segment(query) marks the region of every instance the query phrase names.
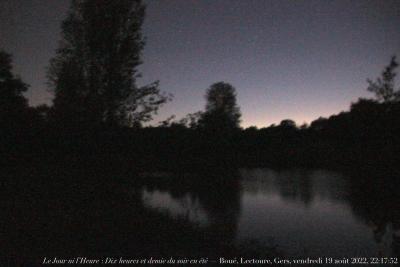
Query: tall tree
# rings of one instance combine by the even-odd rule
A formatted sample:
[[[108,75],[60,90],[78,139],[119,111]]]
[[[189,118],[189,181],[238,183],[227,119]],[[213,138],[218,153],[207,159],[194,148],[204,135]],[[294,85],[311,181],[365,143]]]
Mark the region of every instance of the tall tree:
[[[400,88],[396,90],[395,87],[395,78],[396,74],[395,69],[399,66],[395,56],[393,56],[389,65],[385,67],[384,71],[382,72],[381,77],[377,78],[376,81],[371,81],[369,78],[367,81],[369,85],[367,89],[369,91],[375,93],[376,99],[380,102],[385,102],[400,101]]]
[[[227,131],[234,130],[239,128],[241,113],[236,101],[236,91],[234,87],[228,83],[222,82],[218,82],[213,84],[207,89],[206,96],[206,109],[199,123],[201,127],[210,130],[214,132],[219,131]]]
[[[14,128],[11,126],[21,123],[24,119],[28,109],[28,104],[26,99],[22,94],[28,89],[28,85],[23,82],[20,78],[15,76],[12,72],[12,60],[11,55],[3,51],[0,51],[0,127],[4,129],[4,127],[9,128]]]
[[[48,74],[49,82],[55,93],[54,106],[55,113],[65,119],[72,118],[83,119],[91,123],[105,123],[113,125],[128,124],[135,124],[150,120],[159,107],[168,100],[168,96],[162,93],[158,86],[158,82],[142,87],[136,86],[136,80],[140,75],[137,68],[141,63],[140,57],[144,46],[144,42],[141,30],[145,12],[145,8],[140,0],[73,0],[67,17],[62,24],[62,39],[56,55],[51,61]]]

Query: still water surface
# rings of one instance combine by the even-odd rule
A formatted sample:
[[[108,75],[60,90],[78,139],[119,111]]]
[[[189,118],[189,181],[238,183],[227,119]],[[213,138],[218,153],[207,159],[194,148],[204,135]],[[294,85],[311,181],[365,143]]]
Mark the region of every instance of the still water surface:
[[[339,173],[323,170],[296,170],[276,171],[268,169],[243,169],[233,174],[229,173],[237,183],[229,184],[220,183],[215,186],[209,184],[204,188],[174,185],[154,185],[144,187],[142,194],[145,205],[176,216],[187,217],[193,224],[214,229],[229,242],[253,242],[267,246],[275,246],[287,256],[296,257],[304,256],[323,257],[389,256],[397,256],[399,251],[399,227],[398,214],[396,200],[380,196],[381,192],[374,193],[374,188],[364,188],[352,179]],[[172,174],[165,174],[165,177],[159,176],[160,181],[169,179]],[[184,177],[188,179],[201,179],[201,177]]]

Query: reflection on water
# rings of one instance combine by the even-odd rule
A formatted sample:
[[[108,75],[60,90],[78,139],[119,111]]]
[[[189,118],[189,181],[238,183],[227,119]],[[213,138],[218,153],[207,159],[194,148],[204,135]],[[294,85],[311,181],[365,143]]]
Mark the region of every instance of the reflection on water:
[[[143,201],[148,206],[167,211],[173,216],[181,216],[210,230],[222,242],[241,242],[253,240],[263,244],[274,244],[288,256],[330,256],[335,257],[368,256],[399,256],[400,229],[398,191],[382,183],[372,184],[373,179],[363,183],[368,178],[343,176],[338,173],[321,170],[310,171],[298,170],[275,171],[268,169],[245,169],[239,171],[198,174],[173,175],[157,180],[143,189]]]
[[[193,222],[199,223],[201,225],[205,225],[207,222],[206,212],[199,202],[198,198],[194,198],[190,193],[186,193],[183,197],[178,198],[174,198],[167,192],[153,191],[149,192],[146,188],[143,193],[143,200],[146,205],[154,208],[161,207],[160,211],[165,211],[169,212],[172,216],[182,216],[187,219]]]

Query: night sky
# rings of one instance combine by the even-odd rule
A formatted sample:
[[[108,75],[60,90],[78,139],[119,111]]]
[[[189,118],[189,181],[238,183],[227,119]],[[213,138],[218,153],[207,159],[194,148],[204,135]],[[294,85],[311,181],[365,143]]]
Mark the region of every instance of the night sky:
[[[238,101],[242,111],[243,127],[254,125],[261,127],[289,118],[293,119],[298,123],[309,122],[321,116],[328,116],[348,109],[351,102],[360,97],[373,97],[366,90],[366,78],[376,78],[394,54],[400,55],[400,1],[379,0],[375,1],[326,1],[196,0],[147,0],[147,17],[143,29],[146,41],[143,57],[144,64],[140,67],[143,77],[138,83],[142,85],[158,79],[163,90],[175,95],[174,100],[161,109],[159,120],[174,114],[179,118],[189,113],[204,109],[204,96],[206,88],[216,81],[230,82],[237,89]],[[0,47],[13,54],[15,70],[31,87],[27,95],[31,105],[51,103],[52,94],[48,92],[45,75],[49,60],[54,54],[60,35],[60,24],[69,8],[69,0],[0,0]]]

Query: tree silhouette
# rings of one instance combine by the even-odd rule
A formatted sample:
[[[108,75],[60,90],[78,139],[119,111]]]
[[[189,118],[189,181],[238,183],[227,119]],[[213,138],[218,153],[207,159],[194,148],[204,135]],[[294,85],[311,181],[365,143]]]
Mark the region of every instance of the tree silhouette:
[[[241,115],[240,110],[236,102],[236,95],[235,88],[228,83],[222,82],[218,82],[213,84],[207,89],[206,96],[206,110],[203,115],[199,122],[200,127],[204,128],[213,132],[234,130],[239,128],[240,120]]]
[[[393,56],[389,65],[385,67],[385,69],[382,73],[381,77],[377,78],[376,81],[371,81],[369,78],[367,81],[369,85],[367,89],[369,91],[375,93],[376,99],[380,102],[385,102],[400,101],[400,89],[395,90],[395,86],[394,81],[396,75],[395,70],[398,66],[398,64],[396,60],[396,56]]]
[[[190,113],[188,114],[177,122],[175,123],[184,127],[192,129],[197,129],[199,125],[199,121],[202,117],[203,116],[203,112],[201,111],[196,111],[198,112]]]
[[[286,128],[296,128],[296,124],[293,120],[289,119],[286,119],[281,121],[279,126]]]
[[[0,51],[0,124],[2,128],[6,127],[8,128],[13,126],[22,122],[25,117],[28,107],[27,101],[23,94],[28,88],[28,85],[23,82],[20,78],[15,76],[12,72],[12,60],[11,55],[3,51]]]
[[[55,95],[54,104],[55,113],[63,119],[77,119],[92,123],[106,123],[111,125],[134,124],[150,120],[159,107],[170,98],[161,92],[158,86],[158,81],[143,87],[136,86],[136,80],[140,75],[137,68],[141,63],[140,57],[144,44],[141,28],[145,13],[145,8],[140,0],[73,0],[67,17],[62,24],[62,39],[55,57],[51,60],[48,75],[50,85],[54,90]]]

